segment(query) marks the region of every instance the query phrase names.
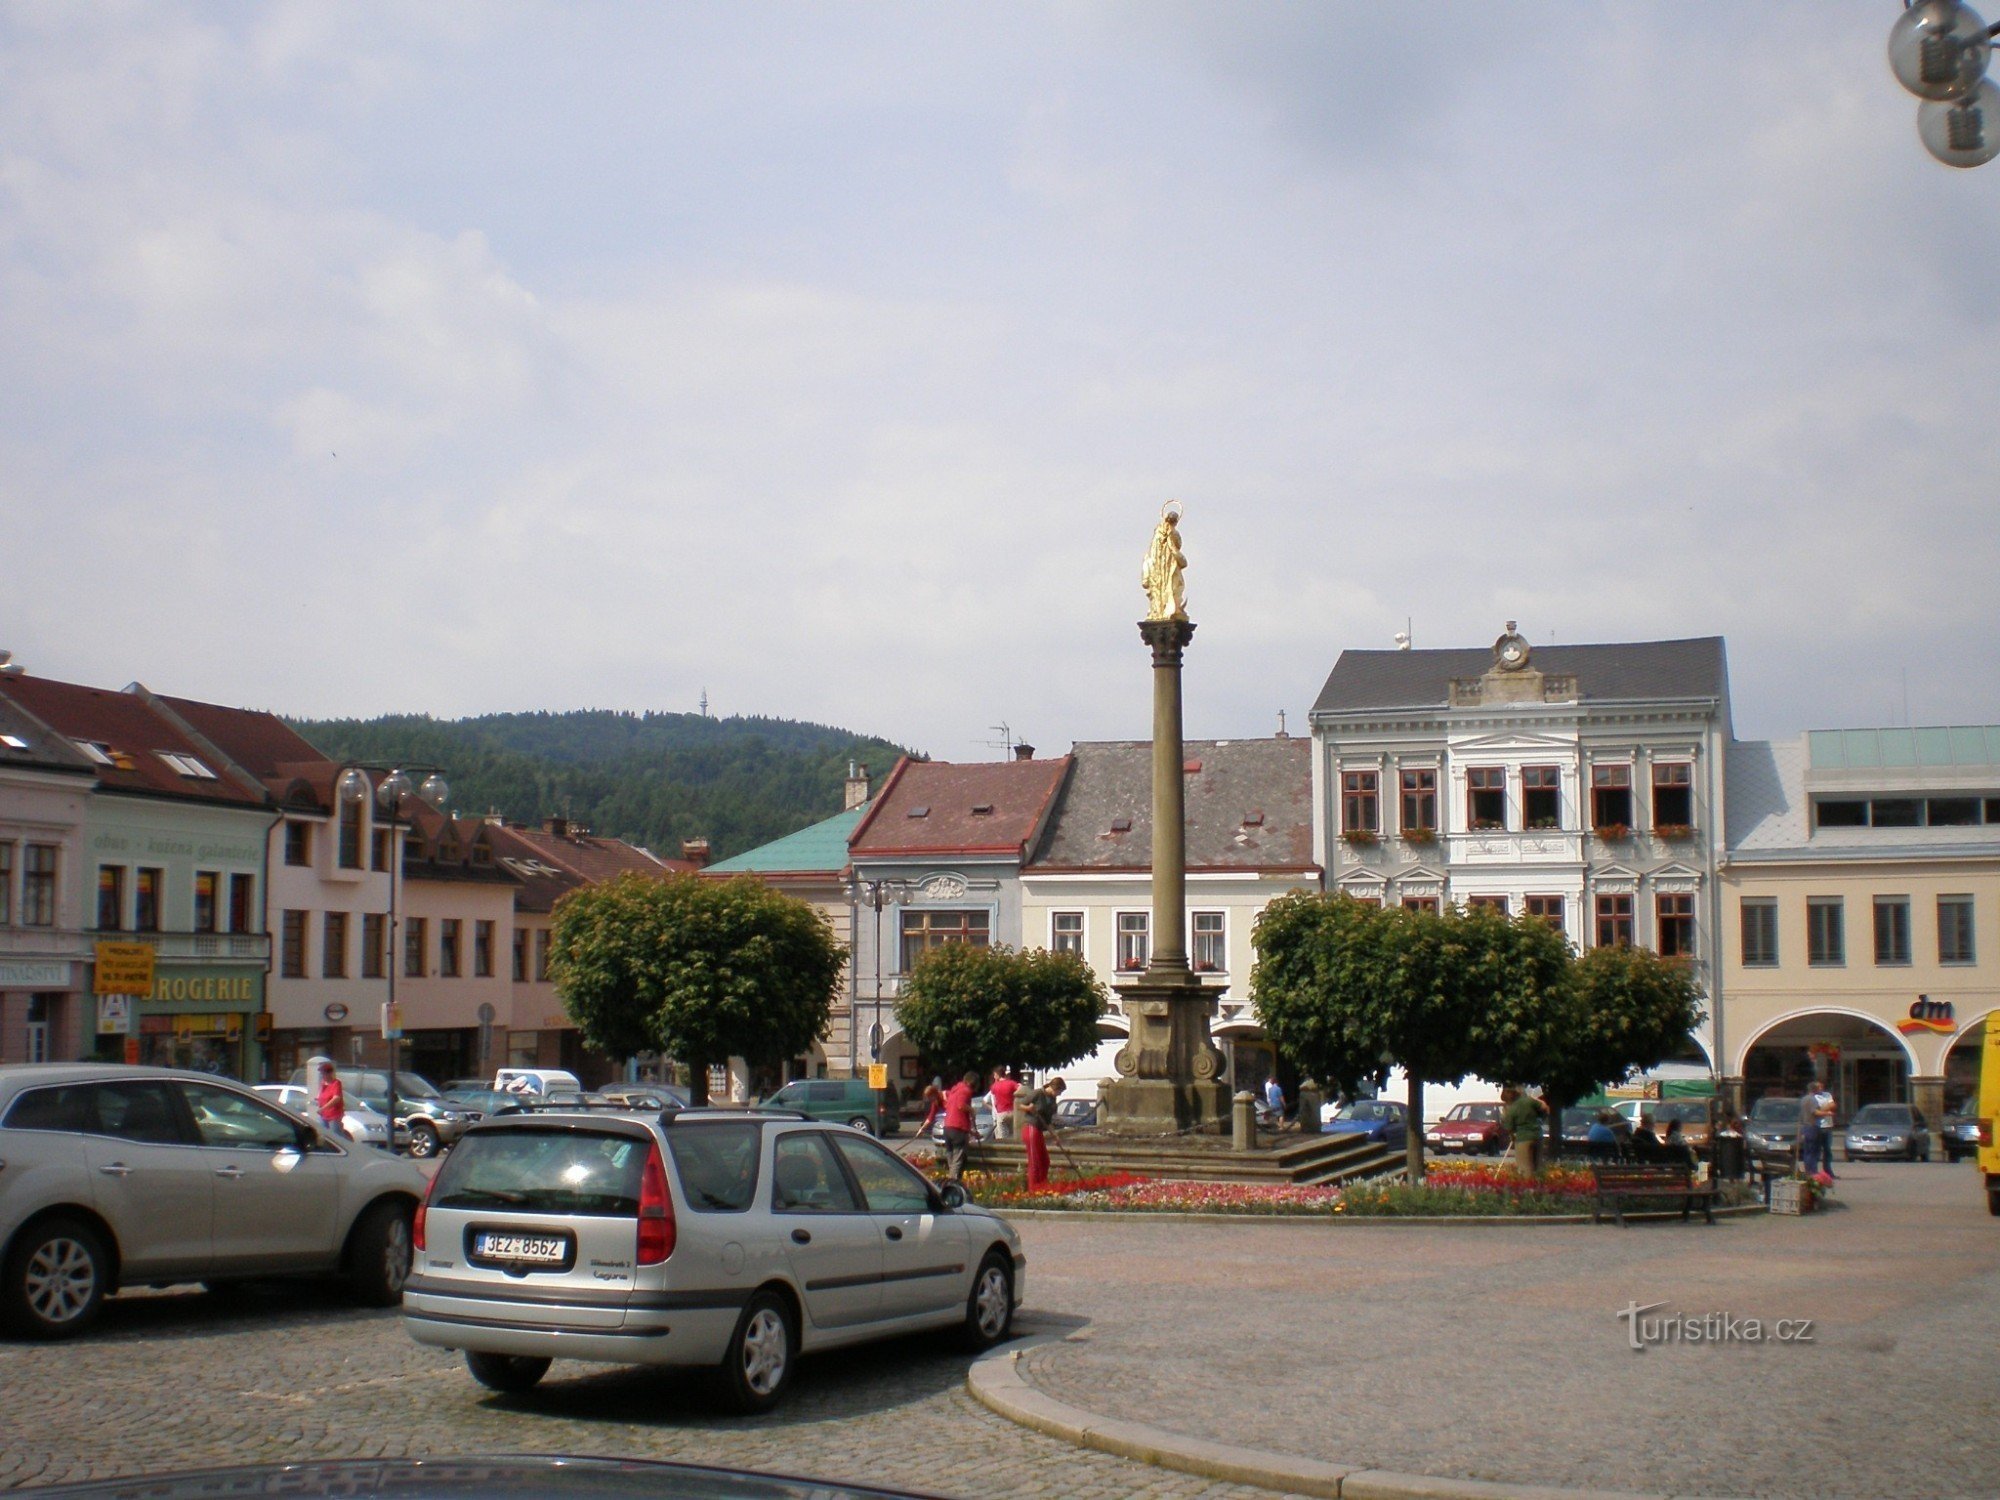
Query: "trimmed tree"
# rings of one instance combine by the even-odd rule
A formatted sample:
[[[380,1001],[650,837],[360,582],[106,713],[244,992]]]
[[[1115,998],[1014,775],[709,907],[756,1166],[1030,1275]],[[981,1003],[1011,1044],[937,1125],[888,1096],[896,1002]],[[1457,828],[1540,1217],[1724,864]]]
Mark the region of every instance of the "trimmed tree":
[[[687,1064],[695,1103],[708,1102],[708,1067],[735,1055],[765,1063],[800,1054],[825,1032],[847,951],[813,907],[747,876],[725,881],[676,876],[661,879],[633,873],[573,892],[556,903],[550,973],[565,1009],[588,1044],[618,1058],[653,1049]]]
[[[1538,1074],[1551,1098],[1553,1117],[1560,1107],[1625,1078],[1631,1071],[1649,1069],[1681,1053],[1704,1015],[1691,966],[1685,960],[1664,957],[1652,951],[1623,945],[1592,948],[1572,962],[1572,1003],[1562,1035],[1551,1039]]]
[[[1098,1022],[1108,1006],[1108,991],[1089,965],[1074,953],[952,943],[933,948],[914,962],[895,1010],[904,1033],[933,1067],[949,1078],[1003,1064],[1032,1069],[1058,1069],[1093,1051],[1099,1043]]]

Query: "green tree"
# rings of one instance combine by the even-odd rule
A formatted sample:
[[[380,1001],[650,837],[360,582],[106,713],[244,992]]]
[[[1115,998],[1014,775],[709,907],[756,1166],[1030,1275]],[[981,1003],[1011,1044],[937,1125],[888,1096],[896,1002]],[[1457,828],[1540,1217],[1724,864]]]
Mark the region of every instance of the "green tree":
[[[987,947],[958,943],[932,948],[913,965],[895,1012],[904,1032],[931,1065],[949,1078],[1003,1064],[1034,1069],[1058,1069],[1093,1051],[1099,1042],[1097,1023],[1109,1004],[1107,991],[1090,966],[1074,953]]]
[[[764,1063],[799,1054],[824,1033],[847,952],[815,909],[748,876],[727,881],[628,874],[571,893],[558,902],[553,917],[551,977],[567,1012],[589,1044],[619,1058],[651,1048],[688,1064],[695,1102],[706,1103],[708,1067],[733,1055]]]
[[[1664,957],[1649,950],[1620,945],[1592,948],[1573,961],[1568,1012],[1561,1033],[1550,1039],[1539,1072],[1555,1116],[1562,1106],[1625,1078],[1631,1071],[1648,1069],[1679,1054],[1704,1015],[1692,969],[1684,960]]]

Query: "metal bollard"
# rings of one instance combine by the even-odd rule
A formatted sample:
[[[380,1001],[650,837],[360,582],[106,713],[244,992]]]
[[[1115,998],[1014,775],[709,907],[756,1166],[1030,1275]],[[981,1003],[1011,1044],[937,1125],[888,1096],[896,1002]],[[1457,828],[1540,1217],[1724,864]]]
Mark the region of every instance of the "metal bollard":
[[[1232,1102],[1233,1149],[1240,1152],[1254,1151],[1257,1145],[1256,1106],[1256,1096],[1245,1090],[1234,1095]]]

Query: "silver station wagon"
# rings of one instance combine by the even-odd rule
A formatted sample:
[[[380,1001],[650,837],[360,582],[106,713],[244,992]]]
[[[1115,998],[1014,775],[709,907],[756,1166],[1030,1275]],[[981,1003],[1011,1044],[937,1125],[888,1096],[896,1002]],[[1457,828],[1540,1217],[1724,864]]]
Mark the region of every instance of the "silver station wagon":
[[[370,1305],[395,1306],[410,1262],[410,1224],[426,1182],[420,1169],[379,1150],[341,1141],[236,1083],[203,1074],[107,1063],[0,1066],[0,1322],[19,1335],[54,1339],[80,1333],[96,1318],[105,1296],[121,1287],[197,1281],[216,1284],[275,1276],[343,1276]]]
[[[685,1109],[662,1116],[546,1113],[492,1118],[470,1130],[443,1163],[417,1220],[415,1264],[403,1297],[406,1327],[419,1342],[464,1351],[473,1377],[495,1390],[524,1391],[539,1382],[555,1358],[712,1369],[724,1400],[740,1411],[760,1411],[777,1402],[801,1354],[927,1329],[960,1327],[970,1347],[986,1347],[1008,1336],[1022,1294],[1025,1261],[1011,1225],[967,1203],[958,1185],[935,1186],[864,1132],[794,1116]]]

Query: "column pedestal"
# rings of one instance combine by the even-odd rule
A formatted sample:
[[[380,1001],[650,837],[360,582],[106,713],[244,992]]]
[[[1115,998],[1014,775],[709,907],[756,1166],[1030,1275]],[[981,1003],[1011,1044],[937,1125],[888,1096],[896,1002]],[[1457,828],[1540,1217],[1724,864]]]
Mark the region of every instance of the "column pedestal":
[[[1222,1080],[1225,1059],[1209,1038],[1210,1021],[1217,1002],[1193,976],[1147,975],[1135,983],[1116,986],[1131,1026],[1130,1039],[1114,1060],[1120,1076],[1101,1087],[1106,1128],[1121,1135],[1154,1136],[1193,1131],[1218,1134],[1228,1128],[1229,1095]]]

